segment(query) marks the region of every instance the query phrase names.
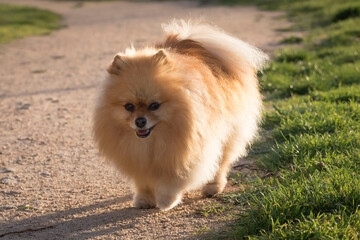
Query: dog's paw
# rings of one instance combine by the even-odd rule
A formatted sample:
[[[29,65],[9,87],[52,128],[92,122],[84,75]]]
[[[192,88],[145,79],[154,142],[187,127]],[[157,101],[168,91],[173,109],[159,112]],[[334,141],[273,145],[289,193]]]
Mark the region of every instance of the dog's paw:
[[[156,206],[155,200],[150,196],[144,194],[138,193],[139,194],[135,194],[134,199],[134,205],[136,208],[143,209],[155,208]]]
[[[160,198],[157,202],[157,206],[160,210],[165,211],[169,210],[176,206],[177,205],[181,202],[181,195],[177,195],[179,196],[164,196]]]
[[[226,185],[227,181],[226,179],[220,182],[212,182],[205,185],[202,191],[202,194],[207,197],[211,197],[218,193],[221,193],[224,189]]]
[[[182,196],[182,192],[175,188],[171,187],[158,187],[157,191],[156,192],[156,198],[157,206],[160,210],[164,211],[172,209],[174,207],[181,202]]]

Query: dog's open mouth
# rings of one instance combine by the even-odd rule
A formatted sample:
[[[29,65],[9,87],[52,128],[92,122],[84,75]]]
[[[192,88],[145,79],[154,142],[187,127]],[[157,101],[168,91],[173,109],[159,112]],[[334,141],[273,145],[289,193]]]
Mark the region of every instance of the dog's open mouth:
[[[154,127],[152,127],[148,129],[137,129],[136,132],[137,136],[141,138],[145,138],[149,136],[150,136],[151,133]]]

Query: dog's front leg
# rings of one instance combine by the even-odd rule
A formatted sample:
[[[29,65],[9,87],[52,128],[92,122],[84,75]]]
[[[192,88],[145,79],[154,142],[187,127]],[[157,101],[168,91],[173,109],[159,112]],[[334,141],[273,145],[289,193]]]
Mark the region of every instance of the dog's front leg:
[[[180,188],[176,186],[167,185],[161,184],[159,184],[156,189],[155,191],[155,195],[157,206],[158,207],[162,210],[169,210],[174,207],[181,202],[182,194],[182,192]]]
[[[135,182],[134,187],[134,192],[135,190],[134,199],[134,205],[136,208],[145,209],[152,208],[156,207],[155,199],[153,191],[150,187],[137,183],[137,185]]]

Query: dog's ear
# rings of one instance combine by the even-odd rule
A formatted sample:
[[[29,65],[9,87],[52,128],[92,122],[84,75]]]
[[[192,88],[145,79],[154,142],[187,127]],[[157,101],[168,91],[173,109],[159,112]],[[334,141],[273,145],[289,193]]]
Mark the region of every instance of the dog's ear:
[[[112,74],[119,75],[123,66],[125,61],[124,60],[122,56],[118,55],[117,54],[114,58],[113,62],[112,63],[108,68],[108,70],[107,68],[108,73]]]
[[[168,62],[167,56],[164,50],[162,49],[160,49],[153,57],[154,62],[158,63],[167,64]]]

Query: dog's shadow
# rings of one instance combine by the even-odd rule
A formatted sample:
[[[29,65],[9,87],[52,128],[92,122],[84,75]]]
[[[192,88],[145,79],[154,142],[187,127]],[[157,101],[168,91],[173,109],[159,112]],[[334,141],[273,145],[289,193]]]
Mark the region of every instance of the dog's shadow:
[[[118,235],[126,229],[135,229],[133,230],[125,231],[131,234],[134,230],[137,231],[143,232],[143,228],[142,224],[144,220],[143,217],[154,219],[158,218],[160,210],[156,208],[150,209],[139,209],[132,207],[128,207],[132,201],[132,196],[131,194],[120,197],[111,199],[80,207],[38,216],[26,218],[21,220],[16,220],[4,222],[0,222],[0,239],[84,239],[105,238],[111,236],[117,239],[126,239],[126,236]],[[176,216],[184,207],[193,205],[199,201],[207,199],[203,197],[199,194],[193,193],[190,198],[189,194],[185,194],[182,204],[175,208],[174,212],[161,212],[165,215],[169,215]],[[157,223],[151,221],[154,228],[159,227]],[[179,236],[178,239],[189,239],[183,236]],[[194,212],[185,214],[193,216]],[[165,226],[160,226],[161,230]],[[162,230],[168,231],[166,228]],[[137,236],[129,236],[131,238]]]
[[[119,208],[117,205],[131,200],[131,194],[125,196],[100,202],[90,205],[58,212],[50,214],[18,220],[0,223],[0,238],[23,239],[33,238],[36,239],[52,239],[56,238],[67,239],[71,238],[84,239],[93,238],[110,234],[126,228],[133,228],[137,218],[151,214],[155,214],[160,210],[156,209],[140,210],[132,207],[128,208]]]

